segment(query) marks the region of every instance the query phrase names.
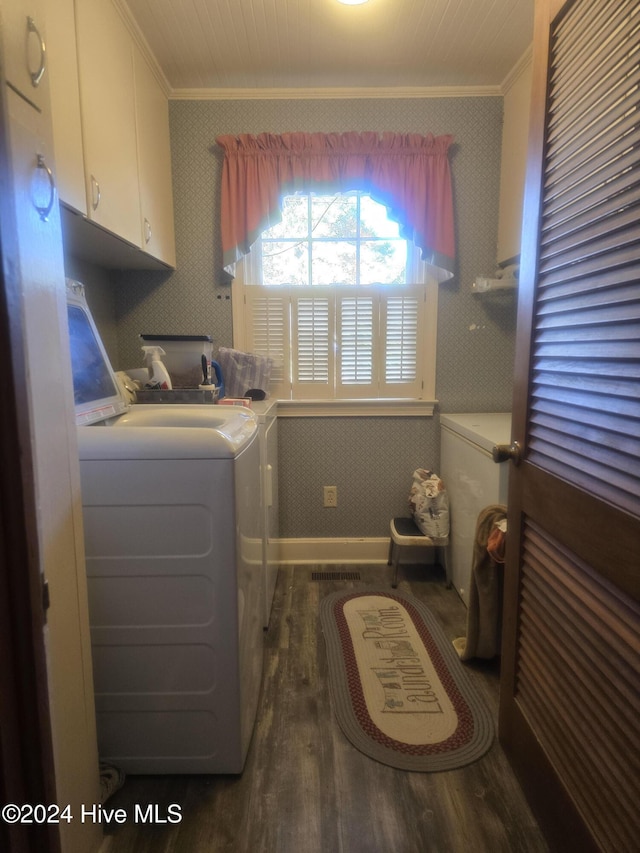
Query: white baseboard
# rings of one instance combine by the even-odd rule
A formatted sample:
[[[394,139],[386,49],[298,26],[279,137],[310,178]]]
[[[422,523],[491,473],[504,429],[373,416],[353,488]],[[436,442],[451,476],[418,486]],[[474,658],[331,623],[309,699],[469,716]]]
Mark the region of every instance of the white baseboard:
[[[280,565],[295,564],[387,564],[390,538],[293,538],[279,540],[279,561]],[[402,562],[413,562],[409,549],[402,557]],[[418,562],[425,562],[423,549],[419,549]]]
[[[349,563],[387,563],[389,540],[382,538],[357,538],[351,539],[321,538],[298,538],[294,539],[279,539],[279,546],[280,564]]]

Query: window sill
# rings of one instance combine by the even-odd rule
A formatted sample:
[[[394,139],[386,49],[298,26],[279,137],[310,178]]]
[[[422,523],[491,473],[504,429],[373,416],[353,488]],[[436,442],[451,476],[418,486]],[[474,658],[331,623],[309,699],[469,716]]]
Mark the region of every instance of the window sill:
[[[279,399],[277,409],[278,417],[349,417],[353,416],[424,417],[429,417],[433,416],[437,401],[429,400],[385,399],[316,400],[283,400]]]

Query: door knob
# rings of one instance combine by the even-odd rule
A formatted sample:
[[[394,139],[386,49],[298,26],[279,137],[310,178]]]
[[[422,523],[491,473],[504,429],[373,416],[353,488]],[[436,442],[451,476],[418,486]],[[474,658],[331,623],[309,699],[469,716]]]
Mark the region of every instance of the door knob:
[[[492,449],[492,457],[494,462],[501,463],[510,460],[516,465],[518,465],[522,458],[522,446],[516,441],[515,441],[509,445],[505,444],[495,445]]]

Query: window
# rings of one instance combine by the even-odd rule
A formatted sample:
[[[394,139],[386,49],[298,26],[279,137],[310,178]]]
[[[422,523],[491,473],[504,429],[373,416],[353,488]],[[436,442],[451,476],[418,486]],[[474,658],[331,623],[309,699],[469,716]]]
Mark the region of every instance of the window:
[[[299,286],[401,284],[406,283],[407,241],[400,237],[398,224],[388,219],[386,209],[366,195],[358,193],[323,196],[312,194],[289,196],[283,199],[283,218],[281,223],[263,232],[261,249],[262,265],[262,283],[266,286],[295,285]]]
[[[282,222],[265,231],[239,266],[234,286],[234,340],[239,347],[274,359],[271,393],[281,399],[304,400],[399,399],[433,399],[435,366],[435,316],[437,308],[437,281],[427,276],[427,265],[420,262],[414,246],[400,236],[398,224],[388,218],[386,208],[364,193],[354,192],[336,195],[298,194],[283,198]]]

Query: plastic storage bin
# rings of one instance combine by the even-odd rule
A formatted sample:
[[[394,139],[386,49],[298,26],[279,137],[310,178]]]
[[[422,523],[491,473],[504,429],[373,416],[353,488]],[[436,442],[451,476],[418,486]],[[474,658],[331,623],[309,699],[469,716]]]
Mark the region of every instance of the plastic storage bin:
[[[170,375],[173,388],[197,388],[203,381],[202,361],[202,355],[206,355],[207,363],[211,364],[213,348],[212,338],[207,335],[159,335],[141,334],[140,338],[144,346],[160,346],[167,353],[163,357],[163,361]]]

